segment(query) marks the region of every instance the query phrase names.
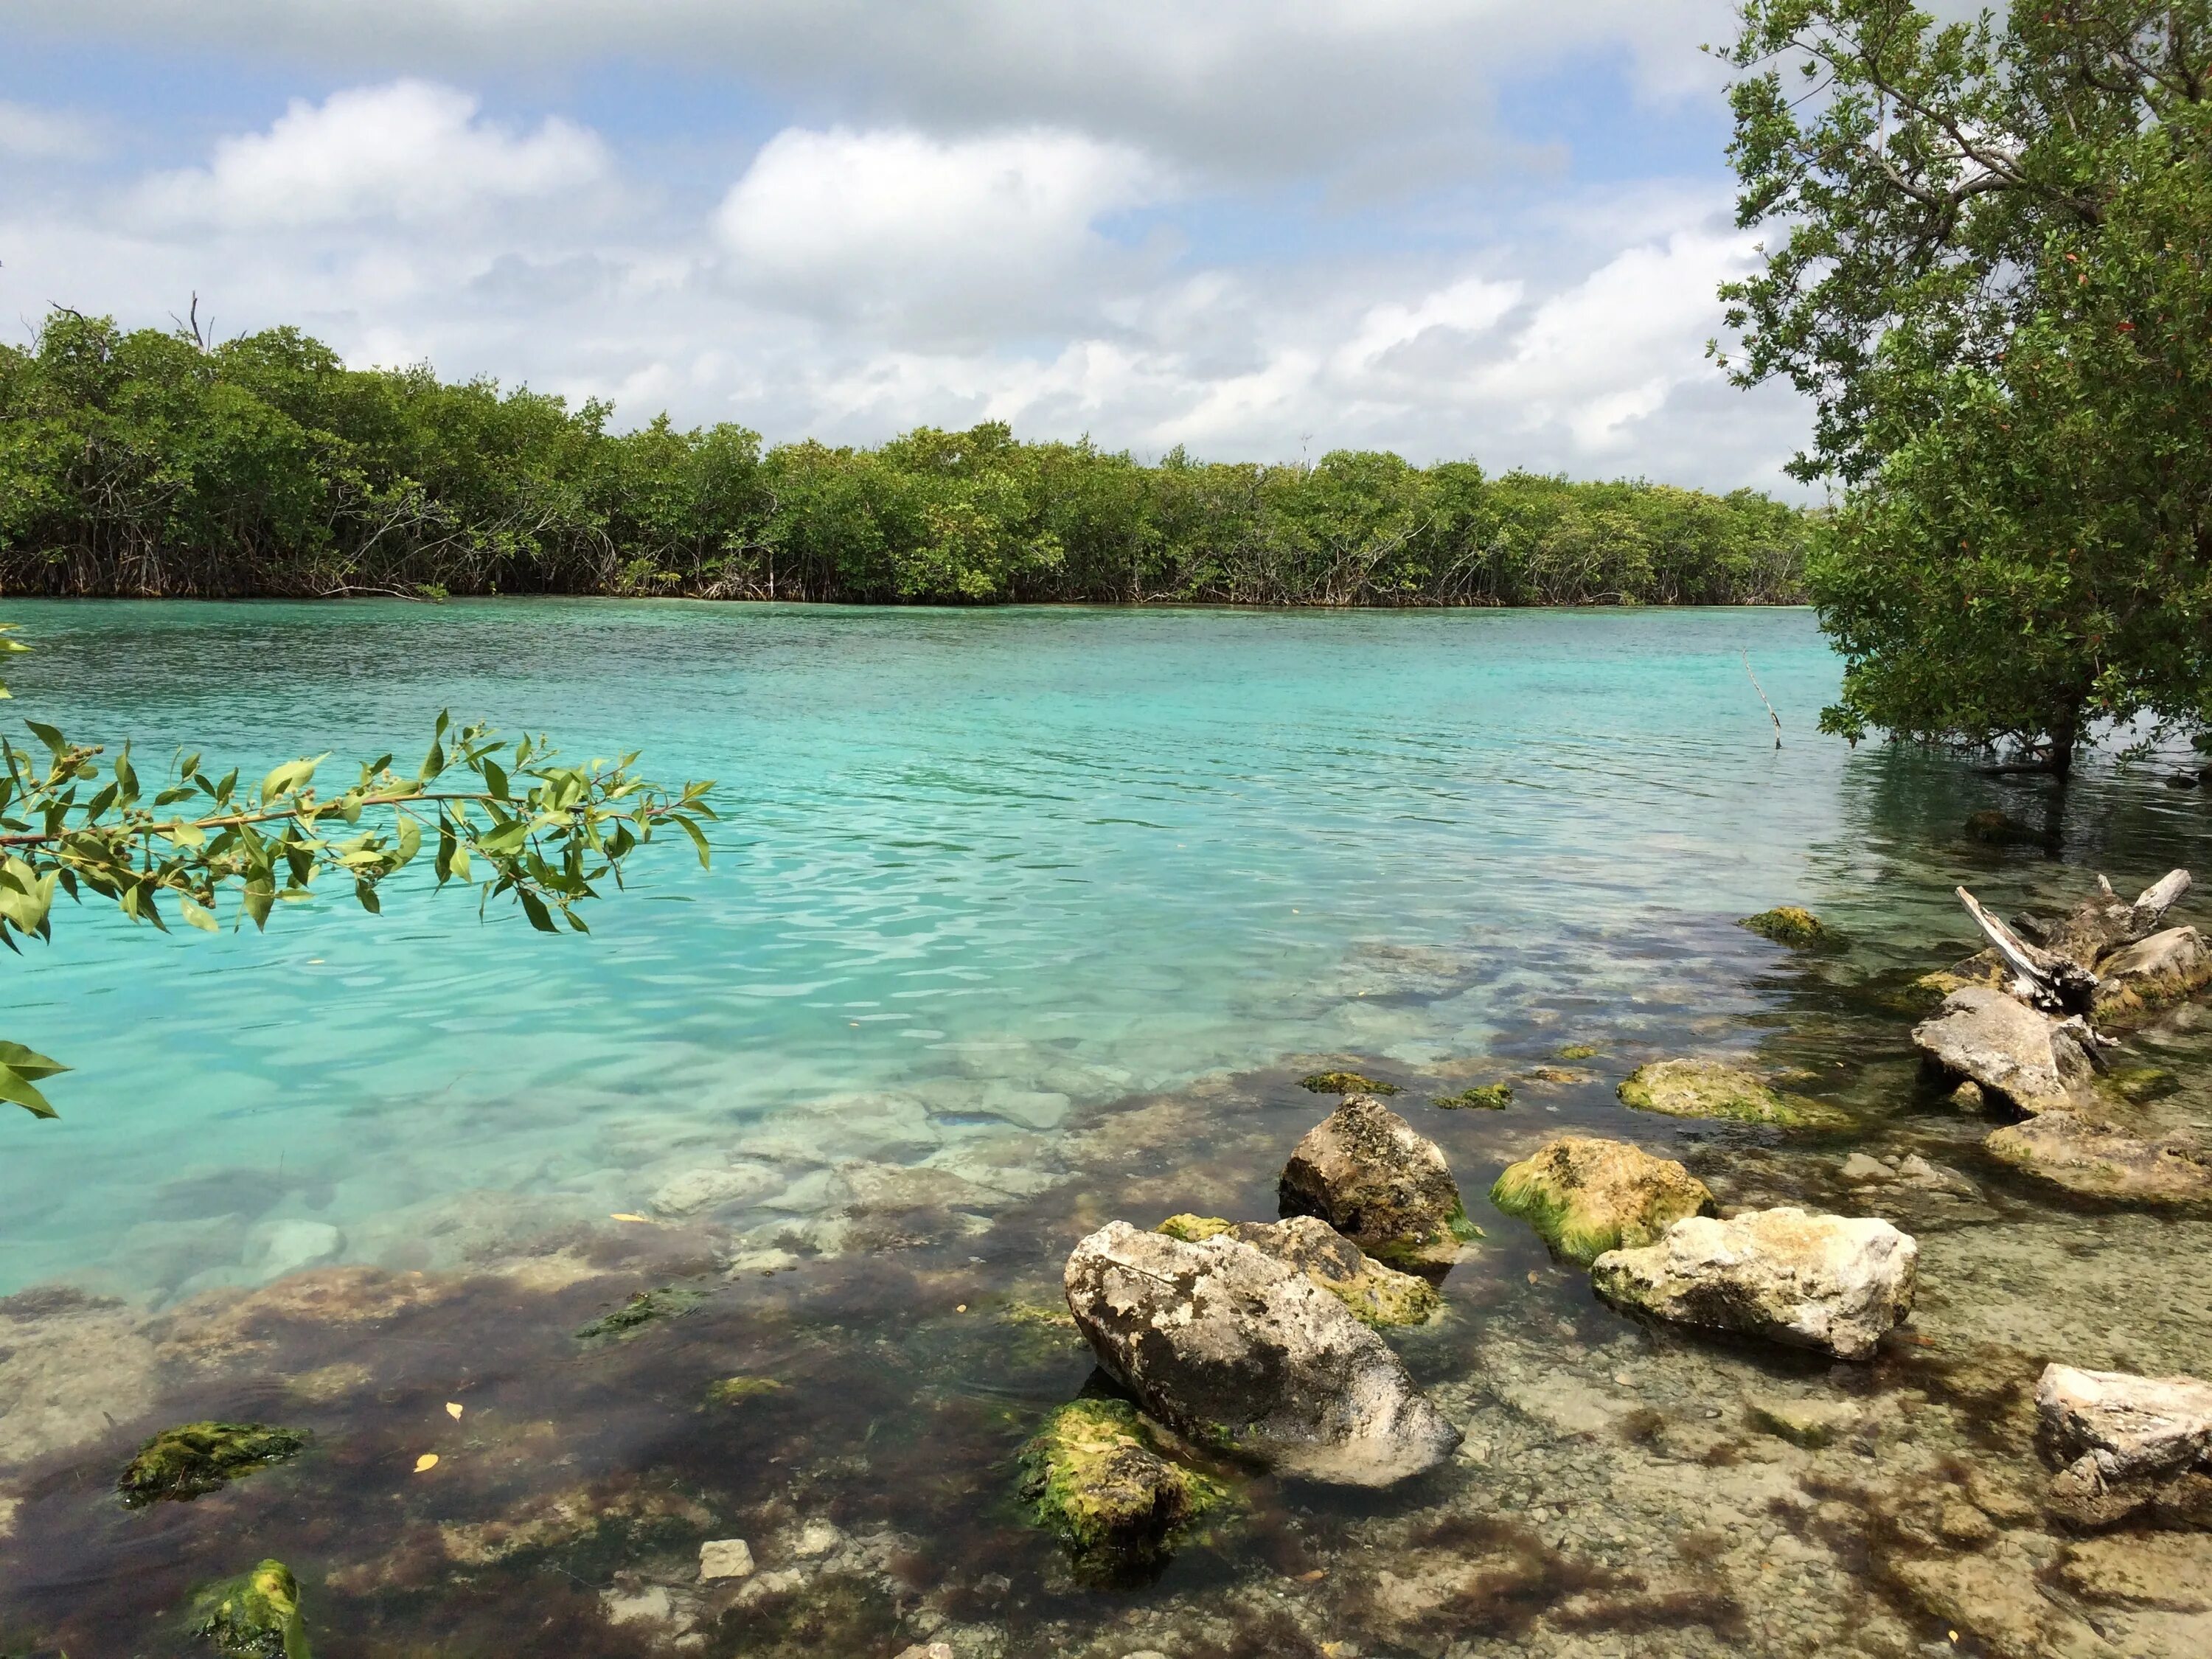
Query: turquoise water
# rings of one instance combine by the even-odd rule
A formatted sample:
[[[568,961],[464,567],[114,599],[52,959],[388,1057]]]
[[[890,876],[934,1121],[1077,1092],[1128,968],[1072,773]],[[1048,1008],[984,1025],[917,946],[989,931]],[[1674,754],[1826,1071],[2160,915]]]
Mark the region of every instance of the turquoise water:
[[[1057,609],[961,613],[514,600],[459,605],[11,605],[36,653],[11,667],[17,710],[108,741],[130,734],[143,763],[186,744],[255,766],[301,752],[414,751],[438,708],[550,732],[577,753],[641,747],[650,775],[719,780],[716,861],[703,873],[679,842],[639,859],[633,890],[592,910],[592,938],[552,938],[409,882],[374,921],[335,893],[254,934],[157,936],[97,908],[63,913],[55,945],[9,963],[8,1036],[66,1060],[58,1123],[0,1122],[0,1291],[56,1278],[143,1299],[259,1279],[306,1259],[270,1231],[298,1220],[325,1259],[419,1265],[425,1227],[515,1234],[644,1209],[672,1176],[758,1154],[762,1238],[822,1201],[807,1173],[848,1158],[995,1167],[1010,1191],[1050,1178],[1052,1132],[1071,1110],[1217,1073],[1345,1051],[1431,1066],[1490,1047],[1499,1012],[1571,994],[1632,1018],[1671,934],[1787,900],[1854,903],[1899,773],[1811,731],[1838,668],[1804,611],[1278,614]],[[1782,749],[1746,675],[1745,652],[1788,728]]]

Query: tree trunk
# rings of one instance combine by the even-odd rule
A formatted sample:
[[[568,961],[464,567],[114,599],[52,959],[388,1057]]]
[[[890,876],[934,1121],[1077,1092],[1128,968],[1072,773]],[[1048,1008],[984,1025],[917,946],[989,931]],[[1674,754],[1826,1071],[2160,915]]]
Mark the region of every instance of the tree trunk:
[[[2054,714],[2050,728],[2048,761],[2050,770],[2060,781],[2062,788],[2070,775],[2075,750],[2079,739],[2081,712],[2086,699],[2076,697],[2067,700]]]

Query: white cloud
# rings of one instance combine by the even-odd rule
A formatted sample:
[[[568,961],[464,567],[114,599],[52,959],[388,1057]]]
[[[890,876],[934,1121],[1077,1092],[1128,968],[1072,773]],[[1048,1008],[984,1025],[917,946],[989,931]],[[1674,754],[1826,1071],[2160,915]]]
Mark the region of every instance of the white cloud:
[[[0,156],[35,160],[82,160],[96,154],[100,145],[92,124],[76,114],[0,100]]]
[[[418,81],[398,81],[387,85],[340,91],[319,105],[296,99],[265,132],[228,137],[217,144],[208,167],[161,174],[145,182],[137,197],[139,209],[166,222],[201,222],[229,228],[325,225],[372,218],[416,222],[454,219],[487,204],[556,197],[598,184],[610,170],[605,146],[593,132],[556,117],[524,135],[481,118],[479,99],[456,88]]]
[[[799,309],[831,314],[885,313],[925,318],[951,311],[967,319],[1004,319],[1009,306],[1030,310],[1060,295],[1082,266],[1110,251],[1095,227],[1102,216],[1160,197],[1166,186],[1162,173],[1134,149],[1044,129],[946,140],[909,130],[859,131],[842,128],[823,131],[788,129],[769,142],[723,200],[715,227],[743,287]]]

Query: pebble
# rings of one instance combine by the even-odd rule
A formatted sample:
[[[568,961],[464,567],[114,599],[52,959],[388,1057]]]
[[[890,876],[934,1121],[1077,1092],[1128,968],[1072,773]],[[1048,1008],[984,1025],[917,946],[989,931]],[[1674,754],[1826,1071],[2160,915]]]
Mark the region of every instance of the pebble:
[[[703,1542],[700,1549],[699,1576],[702,1581],[748,1577],[756,1569],[749,1543],[742,1539],[726,1539]]]

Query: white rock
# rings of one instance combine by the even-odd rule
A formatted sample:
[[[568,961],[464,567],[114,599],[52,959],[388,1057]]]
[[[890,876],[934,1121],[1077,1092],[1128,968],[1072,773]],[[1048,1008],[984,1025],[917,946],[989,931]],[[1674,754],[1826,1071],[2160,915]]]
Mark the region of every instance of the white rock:
[[[2075,1090],[2089,1083],[2094,1070],[2085,1050],[2065,1024],[2029,1007],[2002,991],[1973,984],[1952,992],[1936,1016],[1913,1028],[1912,1041],[1948,1074],[1966,1079],[2030,1114],[2069,1106]]]
[[[2035,1390],[2038,1413],[2050,1445],[2065,1466],[2052,1485],[2053,1500],[2073,1519],[2094,1523],[2109,1522],[2148,1502],[2165,1482],[2204,1469],[2212,1457],[2212,1384],[2185,1376],[2150,1378],[2123,1373],[2094,1371],[2054,1364],[2046,1367]]]
[[[828,1554],[842,1541],[842,1534],[834,1523],[818,1519],[808,1522],[802,1528],[793,1547],[794,1554],[803,1559],[814,1559]]]
[[[741,1538],[704,1541],[700,1549],[699,1577],[703,1581],[749,1577],[756,1569],[749,1543]]]
[[[1840,1171],[1843,1180],[1852,1184],[1860,1184],[1887,1180],[1893,1172],[1879,1161],[1865,1154],[1854,1152],[1845,1159]]]
[[[275,1278],[331,1260],[343,1250],[344,1240],[339,1229],[329,1224],[295,1218],[262,1224],[250,1236],[244,1259],[246,1265],[264,1278]]]
[[[1347,1484],[1382,1487],[1449,1459],[1462,1438],[1377,1335],[1303,1272],[1225,1234],[1192,1243],[1114,1221],[1079,1243],[1064,1273],[1069,1305],[1100,1362],[1160,1419],[1202,1439],[1223,1438],[1296,1474]]]
[[[1674,1223],[1660,1243],[1601,1255],[1592,1266],[1593,1285],[1606,1299],[1676,1322],[1749,1333],[1856,1359],[1870,1356],[1880,1336],[1911,1312],[1914,1294],[1917,1243],[1886,1220],[1813,1215],[1794,1207],[1747,1212],[1723,1221],[1694,1216]]]
[[[2179,1001],[2212,985],[2212,951],[2195,927],[2179,927],[2160,932],[2108,956],[2099,965],[2093,1018],[2124,1024],[2169,1003]]]
[[[688,1215],[711,1206],[757,1200],[781,1185],[777,1175],[765,1167],[754,1164],[694,1169],[682,1172],[665,1182],[653,1195],[650,1207],[659,1215],[675,1217]]]
[[[659,1585],[649,1585],[635,1590],[610,1589],[600,1592],[602,1606],[609,1623],[616,1625],[636,1623],[665,1624],[674,1621],[677,1610],[668,1589]]]

